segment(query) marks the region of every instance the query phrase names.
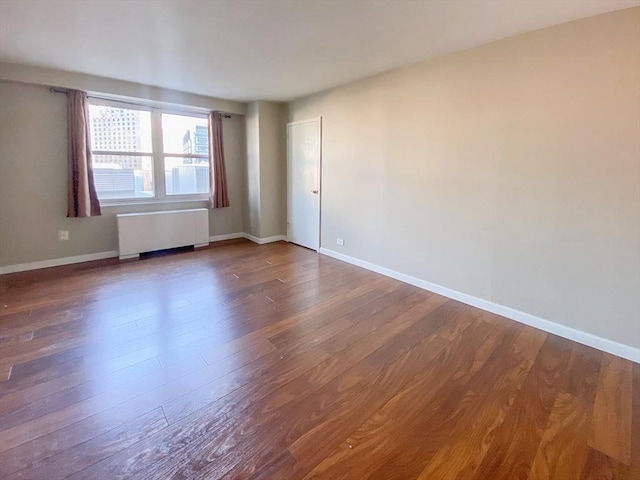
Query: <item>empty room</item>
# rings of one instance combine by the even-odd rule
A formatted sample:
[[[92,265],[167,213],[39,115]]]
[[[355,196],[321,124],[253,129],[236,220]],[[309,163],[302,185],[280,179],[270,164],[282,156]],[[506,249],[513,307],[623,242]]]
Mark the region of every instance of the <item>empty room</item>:
[[[0,0],[0,479],[64,480],[166,479],[363,480],[640,480],[640,0]]]

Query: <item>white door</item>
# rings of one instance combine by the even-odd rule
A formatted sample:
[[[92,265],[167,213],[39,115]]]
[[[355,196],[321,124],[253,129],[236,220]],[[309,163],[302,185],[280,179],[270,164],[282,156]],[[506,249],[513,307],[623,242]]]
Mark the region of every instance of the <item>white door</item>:
[[[287,124],[288,182],[287,213],[288,241],[318,251],[320,244],[320,196],[321,152],[321,118]]]

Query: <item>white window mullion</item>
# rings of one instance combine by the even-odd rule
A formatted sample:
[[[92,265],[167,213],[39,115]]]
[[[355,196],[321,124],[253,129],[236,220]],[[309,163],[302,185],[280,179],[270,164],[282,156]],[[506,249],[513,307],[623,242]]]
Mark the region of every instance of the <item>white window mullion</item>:
[[[156,109],[152,111],[152,129],[154,169],[154,180],[156,187],[155,197],[159,199],[163,199],[167,197],[166,190],[163,148],[162,125],[162,112]]]

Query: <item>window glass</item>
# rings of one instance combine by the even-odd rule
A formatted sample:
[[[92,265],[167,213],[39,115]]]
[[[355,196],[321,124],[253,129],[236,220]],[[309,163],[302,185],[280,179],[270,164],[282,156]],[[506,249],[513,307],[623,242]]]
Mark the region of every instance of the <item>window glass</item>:
[[[91,136],[91,147],[93,151],[119,151],[152,153],[151,128],[151,112],[139,110],[98,105],[89,105],[89,111],[91,124],[90,128]]]
[[[153,181],[153,158],[149,156],[137,156],[93,154],[93,174],[97,195],[100,200],[117,200],[135,198],[154,198]]]
[[[164,160],[165,166],[165,182],[167,195],[190,194],[205,194],[209,192],[209,162],[201,158],[183,158],[169,157]]]
[[[154,197],[151,116],[150,111],[91,104],[89,109],[93,175],[97,194],[100,200],[116,200]],[[140,155],[146,152],[150,155]]]
[[[165,155],[164,161],[165,179],[165,188],[167,195],[200,194],[205,194],[209,192],[209,157],[208,118],[162,113],[163,150]]]
[[[163,148],[165,154],[183,154],[208,155],[209,150],[208,129],[208,119],[203,117],[197,117],[163,113],[162,118]]]

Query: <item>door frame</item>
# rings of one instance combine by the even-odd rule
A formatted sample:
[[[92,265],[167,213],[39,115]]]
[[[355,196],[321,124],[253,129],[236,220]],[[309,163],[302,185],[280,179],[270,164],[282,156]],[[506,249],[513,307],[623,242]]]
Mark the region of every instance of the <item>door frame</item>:
[[[288,122],[286,126],[287,156],[287,211],[286,218],[287,228],[286,237],[288,242],[292,242],[289,236],[290,227],[289,229],[290,222],[292,195],[292,185],[291,164],[292,160],[289,145],[289,127],[307,123],[317,122],[318,126],[318,186],[318,248],[315,252],[319,252],[321,245],[321,234],[322,194],[322,117],[319,116],[299,121]]]

